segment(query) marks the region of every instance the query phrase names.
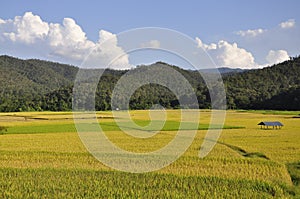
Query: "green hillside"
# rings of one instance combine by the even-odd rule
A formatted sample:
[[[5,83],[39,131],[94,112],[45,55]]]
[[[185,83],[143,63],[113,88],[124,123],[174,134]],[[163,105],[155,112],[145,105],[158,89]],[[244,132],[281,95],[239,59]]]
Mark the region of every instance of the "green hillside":
[[[251,70],[243,73],[230,75],[224,78],[224,81],[227,87],[228,107],[232,108],[255,109],[271,109],[294,110],[300,110],[300,104],[294,103],[295,101],[300,100],[299,91],[297,95],[294,91],[300,88],[300,57],[272,66],[257,70]],[[276,107],[272,106],[274,102],[276,105]]]
[[[48,93],[59,89],[62,87],[71,87],[73,83],[73,80],[78,70],[78,68],[72,66],[56,63],[38,60],[23,60],[7,56],[0,56],[0,98],[1,102],[0,109],[2,111],[13,111],[36,110],[37,108],[31,108],[33,101],[38,98]]]
[[[73,66],[41,60],[24,60],[7,56],[0,56],[0,111],[4,112],[19,111],[32,111],[49,110],[56,111],[71,110],[72,95],[73,83],[79,68]],[[242,70],[229,70],[220,69],[223,79],[227,94],[227,109],[267,109],[290,110],[300,110],[299,96],[300,80],[300,56],[276,65],[262,69],[240,71]],[[162,86],[155,84],[151,84],[140,87],[131,97],[130,104],[130,109],[147,109],[151,107],[155,104],[160,104],[167,108],[180,108],[178,100],[170,90]],[[207,88],[199,72],[190,70],[186,70],[162,62],[158,62],[148,66],[140,66],[129,72],[133,74],[136,72],[147,71],[150,67],[162,66],[171,67],[183,75],[190,83],[194,89],[199,103],[199,108],[210,108],[210,96]],[[95,105],[97,110],[111,110],[111,95],[115,85],[118,81],[120,77],[129,71],[122,71],[106,70],[99,82],[96,94],[96,103]],[[196,104],[187,104],[183,108],[195,108]],[[210,71],[203,71],[209,75],[215,75]],[[190,97],[188,96],[178,96],[181,97]]]

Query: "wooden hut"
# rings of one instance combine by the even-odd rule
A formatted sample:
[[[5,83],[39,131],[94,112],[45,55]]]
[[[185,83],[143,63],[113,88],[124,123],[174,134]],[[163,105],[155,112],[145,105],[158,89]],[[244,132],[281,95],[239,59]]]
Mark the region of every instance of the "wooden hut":
[[[262,121],[264,122],[259,122],[261,123],[257,124],[261,126],[261,129],[269,129],[269,127],[272,129],[281,129],[283,125],[281,122],[277,121],[270,122]]]

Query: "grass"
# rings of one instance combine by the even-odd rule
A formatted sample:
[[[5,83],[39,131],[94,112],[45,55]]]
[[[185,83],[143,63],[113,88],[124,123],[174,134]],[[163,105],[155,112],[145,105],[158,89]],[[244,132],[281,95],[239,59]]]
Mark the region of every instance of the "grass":
[[[287,168],[290,174],[291,178],[292,181],[294,185],[293,190],[294,195],[298,197],[299,199],[300,197],[300,161],[296,162],[290,163],[287,164]]]
[[[101,163],[88,153],[78,136],[73,122],[70,113],[41,113],[37,112],[29,113],[0,113],[0,126],[8,127],[7,132],[0,136],[0,198],[184,198],[290,198],[299,196],[300,124],[297,118],[287,117],[287,114],[265,114],[255,111],[245,112],[227,111],[225,126],[218,142],[208,156],[202,159],[198,157],[199,151],[205,136],[210,118],[210,111],[200,111],[200,123],[194,141],[187,151],[176,161],[170,165],[158,171],[144,174],[133,174],[114,171]],[[110,112],[101,112],[97,113],[98,120],[110,140],[121,148],[135,152],[147,152],[161,148],[173,139],[180,123],[180,114],[178,110],[167,110],[167,120],[161,132],[147,139],[134,138],[122,132],[113,120]],[[264,120],[280,120],[285,126],[280,130],[262,131],[256,124]],[[141,126],[147,126],[149,118],[147,111],[130,111],[131,116],[135,123]],[[134,130],[130,124],[124,120],[120,124],[129,130]],[[196,125],[184,120],[183,125],[185,129]],[[23,116],[29,116],[33,119],[25,120]],[[44,118],[43,120],[33,118]]]
[[[0,185],[3,191],[0,196],[3,198],[17,197],[15,198],[196,198],[238,198],[242,196],[247,196],[253,198],[263,198],[284,197],[286,194],[280,186],[270,183],[246,180],[238,180],[224,179],[216,177],[202,177],[192,176],[188,177],[169,174],[157,174],[153,173],[147,174],[132,174],[110,171],[111,172],[100,171],[78,170],[33,169],[0,169],[0,179],[9,179],[5,182],[1,180]]]
[[[209,124],[197,124],[189,122],[170,121],[166,121],[162,129],[159,129],[161,121],[154,121],[156,120],[152,121],[154,127],[144,129],[147,131],[158,131],[156,130],[165,131],[170,131],[187,130],[196,130],[194,129],[202,130],[206,130],[210,128],[213,129],[240,129],[245,127],[237,126],[228,126],[226,125],[222,127],[218,126],[220,125],[215,125],[209,126]],[[127,129],[130,129],[135,128],[127,122],[120,122],[118,125],[114,122],[104,122],[102,123],[101,124],[101,128],[105,131],[120,131],[120,126]],[[149,122],[146,120],[135,120],[134,122],[140,126],[143,127],[147,126]],[[193,128],[198,125],[198,128]]]
[[[5,133],[6,131],[7,133],[7,127],[1,126],[0,127],[0,135]]]
[[[272,115],[300,115],[300,111],[286,111],[282,110],[284,111],[280,110],[237,110],[237,112],[244,112],[255,113],[259,113],[269,115],[267,114]]]
[[[56,124],[34,125],[17,126],[9,127],[0,127],[0,132],[3,134],[25,134],[48,133],[55,133],[72,132],[76,132],[76,128],[73,122],[66,124]],[[181,123],[177,121],[167,121],[164,125],[162,129],[160,129],[158,124],[162,121],[153,121],[154,127],[143,129],[146,131],[158,131],[156,130],[165,131],[178,131],[179,129],[184,130],[195,130],[194,126],[198,124],[186,122]],[[121,122],[117,125],[116,122],[101,122],[100,124],[102,131],[121,131],[120,127],[131,130],[141,130],[141,128],[136,128],[128,122]],[[226,126],[221,127],[217,125],[208,126],[210,124],[199,124],[197,130],[206,130],[210,128],[213,129],[241,129],[245,127],[239,126]],[[149,121],[143,120],[137,120],[134,122],[142,127],[147,125]]]
[[[288,170],[291,175],[292,182],[295,184],[293,185],[300,186],[300,161],[298,162],[296,162],[287,164],[287,166]]]
[[[7,128],[7,132],[6,130],[5,134],[28,134],[45,133],[53,133],[72,132],[76,132],[76,129],[74,124],[58,124],[56,125],[48,124],[46,125],[41,125],[23,126],[16,126]]]

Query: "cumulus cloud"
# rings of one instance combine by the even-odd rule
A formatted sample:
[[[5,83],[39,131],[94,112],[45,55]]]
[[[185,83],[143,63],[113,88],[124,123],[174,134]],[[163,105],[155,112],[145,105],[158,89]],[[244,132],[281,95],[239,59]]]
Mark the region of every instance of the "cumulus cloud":
[[[104,30],[99,31],[99,38],[98,42],[94,42],[87,39],[86,34],[78,24],[76,24],[75,20],[68,18],[63,19],[62,24],[45,22],[37,15],[27,11],[23,16],[17,16],[13,19],[4,20],[0,18],[0,51],[4,51],[12,46],[17,50],[31,52],[33,52],[33,57],[36,50],[43,47],[41,54],[46,58],[50,57],[53,59],[66,60],[72,63],[80,64],[90,52],[98,52],[94,55],[99,57],[98,61],[103,61],[96,66],[106,67],[105,64],[106,64],[116,57],[121,57],[112,63],[112,65],[119,65],[120,68],[129,67],[129,61],[128,57],[121,47],[118,46],[118,40],[116,35]],[[23,52],[16,52],[22,55]]]
[[[230,43],[226,41],[222,40],[215,44],[213,43],[208,45],[203,43],[199,38],[195,38],[198,45],[198,48],[202,48],[207,51],[214,61],[218,67],[243,68],[247,69],[256,68],[261,68],[272,65],[280,63],[290,59],[288,52],[284,50],[270,50],[265,58],[267,62],[262,63],[264,64],[259,64],[255,62],[255,59],[252,53],[243,48],[239,47],[237,43]]]
[[[269,65],[277,64],[290,59],[290,58],[287,51],[283,50],[279,50],[275,51],[276,50],[270,50],[267,56],[266,55],[266,60],[267,60]]]
[[[299,53],[299,47],[300,43],[299,34],[300,29],[297,27],[294,19],[290,19],[271,29],[263,29],[263,28],[243,30],[235,32],[236,37],[230,39],[235,41],[234,42],[220,41],[218,43],[206,44],[202,42],[199,38],[195,38],[198,46],[208,51],[208,52],[218,66],[223,66],[245,68],[260,68],[279,63],[287,60],[291,57],[288,55],[297,56]],[[246,46],[246,48],[242,48],[241,46]],[[276,50],[278,49],[286,49],[284,50]]]
[[[230,43],[226,41],[222,40],[217,43],[218,44],[212,43],[208,45],[203,43],[198,37],[196,37],[196,41],[198,45],[199,48],[202,48],[206,50],[211,56],[214,61],[218,66],[219,67],[223,67],[223,66],[235,68],[252,68],[257,67],[257,64],[255,63],[253,55],[249,52],[242,48],[238,47],[237,43]]]
[[[295,20],[294,19],[290,19],[286,21],[279,24],[279,25],[282,29],[286,29],[291,28],[295,26]]]
[[[38,40],[44,39],[46,37],[49,30],[49,27],[47,23],[42,21],[40,17],[32,14],[31,12],[27,12],[22,16],[17,16],[12,20],[1,20],[0,25],[1,26],[0,30],[2,31],[2,35],[6,38],[14,42],[22,42],[27,44],[31,44]]]
[[[208,45],[203,43],[200,38],[196,37],[196,39],[195,39],[197,43],[198,47],[198,48],[202,48],[206,50],[213,50],[217,49],[217,45],[214,43],[212,43]]]
[[[95,44],[87,39],[86,35],[83,31],[80,26],[78,26],[74,20],[70,18],[65,18],[62,25],[58,24],[49,24],[49,31],[47,36],[47,40],[45,40],[49,46],[51,50],[51,54],[53,55],[65,57],[70,59],[79,60],[83,60],[86,55],[95,45]]]
[[[254,62],[254,58],[252,54],[244,49],[238,47],[237,43],[235,43],[231,44],[223,40],[218,43],[219,54],[217,58],[222,65],[230,67],[239,68],[249,68],[256,67],[256,63]]]
[[[99,31],[99,38],[98,42],[90,53],[88,60],[86,60],[84,65],[87,67],[93,67],[97,66],[101,67],[108,66],[113,69],[128,69],[133,67],[133,66],[129,64],[129,58],[128,54],[125,53],[122,48],[117,45],[118,41],[117,37],[116,35],[104,30],[100,30],[102,31]]]
[[[241,36],[244,37],[248,36],[251,37],[255,37],[259,35],[264,33],[266,30],[259,28],[261,29],[257,29],[251,30],[250,29],[245,31],[240,31],[236,32],[236,34]]]
[[[113,68],[122,69],[133,68],[129,63],[129,57],[119,45],[117,35],[104,30],[99,30],[99,37],[98,41],[92,41],[87,38],[86,34],[73,18],[64,18],[62,23],[53,23],[43,21],[40,16],[28,12],[21,16],[17,16],[12,19],[0,19],[0,53],[9,54],[20,57],[35,57],[65,62],[78,65],[84,60],[86,61],[84,66],[93,67],[105,67],[109,65]],[[260,67],[281,62],[289,59],[288,51],[292,56],[299,52],[299,30],[294,19],[289,20],[281,23],[275,28],[268,30],[260,28],[258,29],[239,31],[235,33],[236,39],[232,42],[222,40],[214,43],[206,44],[197,37],[195,39],[199,48],[202,48],[210,54],[218,66],[223,66],[243,68],[253,68]],[[162,46],[158,40],[151,40],[140,45],[141,47],[156,48]],[[85,59],[87,55],[91,55],[87,62]],[[248,46],[244,49],[240,46]],[[284,50],[272,50],[274,49],[286,49]],[[259,64],[254,61],[258,60]],[[255,59],[252,52],[255,54]]]
[[[141,46],[143,48],[160,48],[160,42],[157,40],[151,40],[148,42],[142,43]]]

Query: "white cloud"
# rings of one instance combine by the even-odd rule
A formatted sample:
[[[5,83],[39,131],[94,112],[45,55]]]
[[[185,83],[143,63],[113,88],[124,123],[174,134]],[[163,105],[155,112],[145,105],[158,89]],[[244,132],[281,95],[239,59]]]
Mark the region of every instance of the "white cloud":
[[[3,36],[10,40],[14,42],[22,42],[27,44],[31,44],[38,40],[44,39],[47,34],[48,34],[49,28],[48,24],[47,23],[42,21],[40,17],[32,14],[31,12],[27,12],[22,16],[17,16],[12,20],[1,20],[0,24],[2,27],[0,30],[3,29],[2,31]]]
[[[208,45],[203,43],[199,38],[195,39],[198,44],[198,48],[204,48],[209,54],[218,67],[224,67],[239,68],[246,69],[257,68],[261,68],[272,65],[277,64],[290,59],[288,52],[284,50],[270,50],[265,58],[267,62],[260,64],[256,63],[253,54],[249,52],[245,49],[239,47],[237,43],[230,43],[223,40],[219,41],[215,48],[209,48],[213,44]]]
[[[254,62],[254,58],[252,54],[244,49],[238,47],[237,43],[235,43],[231,44],[225,41],[219,41],[218,46],[219,54],[217,58],[222,65],[225,66],[237,68],[251,68],[256,67],[256,63]]]
[[[212,43],[208,45],[203,43],[200,38],[196,37],[196,41],[198,45],[198,48],[202,48],[206,50],[213,50],[217,49],[217,45],[214,43]]]
[[[259,35],[264,33],[266,30],[262,29],[258,29],[250,30],[251,29],[244,31],[240,31],[236,32],[236,34],[241,36],[244,37],[248,36],[253,37],[255,37]]]
[[[31,51],[33,57],[37,51],[45,58],[64,60],[76,64],[80,64],[91,51],[96,48],[101,48],[96,55],[100,56],[97,60],[102,62],[97,64],[97,66],[106,67],[106,64],[116,57],[122,54],[122,56],[111,65],[118,65],[122,68],[129,67],[129,62],[128,55],[118,45],[118,41],[117,36],[109,32],[103,30],[99,31],[99,39],[96,43],[87,39],[86,34],[78,24],[71,18],[65,18],[61,24],[44,22],[40,17],[29,12],[28,12],[21,16],[17,16],[13,19],[4,20],[0,18],[0,52],[5,51],[10,48],[16,53],[19,54],[25,53],[29,55]],[[43,48],[41,52],[40,48]]]
[[[122,48],[117,45],[118,41],[117,37],[116,35],[104,30],[100,30],[102,31],[99,31],[99,40],[95,47],[89,56],[88,60],[86,60],[85,66],[90,67],[95,67],[95,65],[102,66],[108,66],[113,69],[128,69],[133,67],[133,66],[129,64],[129,58],[128,54],[125,53]]]
[[[52,46],[66,45],[68,43],[82,43],[86,41],[87,39],[84,32],[82,30],[80,26],[78,26],[74,20],[70,18],[65,18],[63,21],[63,26],[59,24],[50,24],[49,39]]]
[[[196,37],[196,41],[198,45],[198,48],[202,48],[206,50],[210,55],[218,67],[223,67],[223,66],[235,68],[252,68],[257,67],[257,64],[255,63],[253,55],[249,52],[242,48],[238,47],[237,43],[232,43],[232,44],[226,41],[222,40],[217,43],[219,44],[215,44],[213,43],[208,45],[203,43],[198,37]]]
[[[218,47],[216,51],[209,51],[212,55],[218,65],[222,64],[226,65],[231,63],[232,66],[242,64],[241,67],[258,68],[264,67],[282,62],[289,59],[289,55],[293,56],[297,56],[299,53],[300,37],[298,37],[300,29],[296,25],[295,19],[291,19],[281,23],[277,26],[273,28],[267,29],[262,28],[235,32],[238,37],[231,38],[236,44],[228,42],[223,43],[223,50],[220,50],[220,42],[218,43]],[[243,50],[240,46],[244,46],[247,48]],[[273,50],[275,49],[286,49],[284,50]],[[231,59],[230,58],[236,57],[237,58]]]
[[[269,65],[277,64],[290,59],[290,58],[287,51],[283,50],[279,50],[275,51],[274,50],[270,50],[267,56],[266,55],[266,60],[267,60]]]
[[[295,26],[295,20],[293,19],[288,19],[290,20],[280,23],[279,25],[282,29],[286,29],[291,28]]]
[[[98,42],[101,43],[103,43],[108,40],[115,45],[117,44],[117,40],[116,35],[104,30],[100,30],[99,33],[99,38]]]
[[[132,67],[129,63],[129,55],[125,53],[118,43],[118,37],[114,34],[104,30],[99,30],[99,40],[94,42],[88,39],[85,33],[75,20],[68,18],[63,19],[62,23],[57,23],[45,22],[38,15],[28,12],[21,16],[17,16],[12,19],[0,19],[0,53],[9,54],[20,57],[36,57],[44,59],[49,59],[79,65],[91,51],[92,53],[92,58],[90,63],[96,66],[105,67],[109,64],[114,68],[123,69]],[[298,38],[299,30],[294,19],[289,20],[281,23],[275,28],[267,30],[263,28],[236,32],[236,38],[230,40],[236,42],[230,42],[222,40],[218,42],[207,44],[203,43],[199,37],[195,38],[199,48],[202,48],[210,54],[218,66],[223,66],[245,68],[253,68],[281,62],[289,59],[288,51],[293,56],[299,54],[300,39]],[[161,44],[156,40],[151,40],[141,44],[141,47],[159,48]],[[274,50],[272,49],[286,49],[284,50]],[[239,47],[246,46],[246,48]]]
[[[0,18],[0,24],[6,23],[5,20],[4,20]]]
[[[63,25],[50,23],[49,27],[49,31],[47,39],[48,44],[51,50],[51,54],[64,57],[75,60],[83,60],[87,53],[96,45],[87,39],[85,34],[82,30],[80,26],[78,26],[74,20],[70,18],[65,18],[63,21]]]
[[[151,40],[148,42],[142,43],[141,46],[143,48],[160,48],[160,42],[157,40]]]

